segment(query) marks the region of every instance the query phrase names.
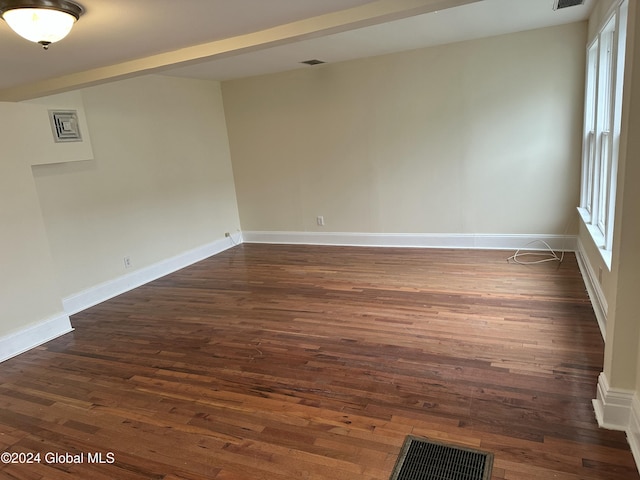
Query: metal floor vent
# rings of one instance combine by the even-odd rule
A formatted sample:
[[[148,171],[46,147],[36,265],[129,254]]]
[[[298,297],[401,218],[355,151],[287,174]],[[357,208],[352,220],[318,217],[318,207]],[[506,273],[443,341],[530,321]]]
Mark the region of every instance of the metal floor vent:
[[[493,463],[493,454],[456,446],[451,446],[412,436],[407,436],[390,480],[490,480]]]

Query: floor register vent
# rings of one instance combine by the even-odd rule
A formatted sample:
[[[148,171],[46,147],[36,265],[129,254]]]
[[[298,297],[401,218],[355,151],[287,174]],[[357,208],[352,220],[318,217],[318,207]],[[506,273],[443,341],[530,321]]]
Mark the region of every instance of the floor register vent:
[[[493,454],[467,448],[447,445],[413,436],[407,436],[397,461],[390,480],[490,480],[493,463]]]

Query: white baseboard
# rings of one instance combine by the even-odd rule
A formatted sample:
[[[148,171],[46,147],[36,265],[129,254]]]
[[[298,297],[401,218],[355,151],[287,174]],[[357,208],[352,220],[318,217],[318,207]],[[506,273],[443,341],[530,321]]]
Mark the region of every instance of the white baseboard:
[[[599,375],[597,391],[597,398],[593,400],[593,404],[598,424],[601,428],[626,432],[627,439],[638,470],[640,474],[640,400],[633,390],[613,389],[609,386],[608,380],[604,372]]]
[[[0,362],[2,362],[27,351],[73,330],[70,322],[69,317],[65,312],[19,331],[0,338]]]
[[[608,306],[606,299],[596,275],[585,251],[582,243],[578,237],[576,241],[577,245],[576,256],[579,268],[595,313],[602,336],[606,341],[606,326]]]
[[[63,299],[62,303],[66,313],[70,315],[74,314],[152,281],[228,249],[243,242],[242,233],[237,233],[228,238],[220,239],[211,243],[183,253],[109,281],[97,285]]]
[[[448,248],[473,249],[498,249],[515,250],[519,248],[534,250],[543,250],[547,247],[539,241],[544,241],[555,250],[575,251],[576,245],[576,237],[572,235],[503,235],[481,234],[389,234],[338,232],[297,232],[275,231],[248,231],[243,233],[244,243],[296,244],[354,246],[395,247]]]
[[[636,465],[640,474],[640,400],[637,395],[634,395],[631,409],[629,426],[627,430],[627,436]]]
[[[599,375],[597,389],[597,398],[593,400],[593,404],[597,420],[600,427],[612,430],[623,431],[628,431],[632,405],[635,392],[630,390],[616,389],[612,389],[604,372]]]

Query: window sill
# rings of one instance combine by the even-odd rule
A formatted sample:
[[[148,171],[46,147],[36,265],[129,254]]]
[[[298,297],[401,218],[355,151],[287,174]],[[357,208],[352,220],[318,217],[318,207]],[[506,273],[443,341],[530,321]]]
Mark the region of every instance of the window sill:
[[[612,251],[604,248],[605,243],[605,239],[603,234],[596,226],[591,224],[591,218],[589,212],[583,208],[577,208],[584,225],[587,229],[593,241],[599,252],[602,259],[609,271],[611,271]]]

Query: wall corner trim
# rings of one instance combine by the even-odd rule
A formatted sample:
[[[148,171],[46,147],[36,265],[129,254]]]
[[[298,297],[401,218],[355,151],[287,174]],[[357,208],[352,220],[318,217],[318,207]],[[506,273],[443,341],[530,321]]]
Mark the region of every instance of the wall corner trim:
[[[60,313],[41,322],[29,326],[23,329],[0,338],[0,363],[67,333],[73,330],[69,317],[66,313]]]
[[[599,376],[597,390],[597,398],[593,400],[593,404],[598,425],[603,428],[625,432],[637,467],[640,474],[640,398],[633,390],[615,389],[611,388],[605,373],[603,371]]]
[[[596,418],[600,427],[612,430],[621,431],[627,431],[629,427],[632,405],[635,392],[630,390],[616,389],[610,387],[606,374],[602,371],[598,377],[597,396],[593,401]]]
[[[94,286],[63,299],[62,303],[66,313],[72,315],[86,309],[152,281],[205,259],[230,248],[243,242],[241,233],[235,233],[229,237],[220,239],[151,265]]]

